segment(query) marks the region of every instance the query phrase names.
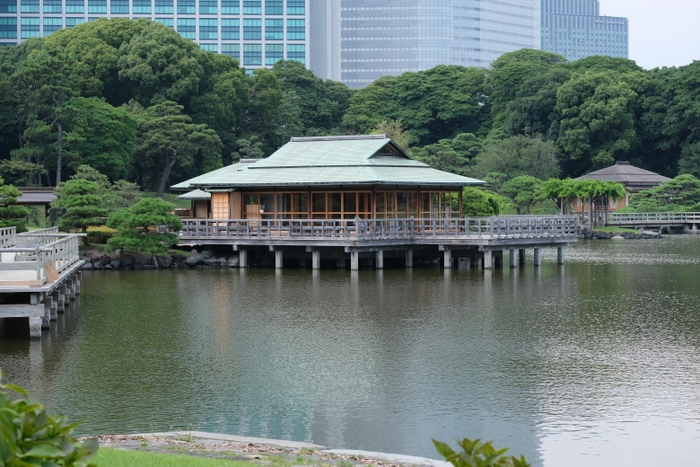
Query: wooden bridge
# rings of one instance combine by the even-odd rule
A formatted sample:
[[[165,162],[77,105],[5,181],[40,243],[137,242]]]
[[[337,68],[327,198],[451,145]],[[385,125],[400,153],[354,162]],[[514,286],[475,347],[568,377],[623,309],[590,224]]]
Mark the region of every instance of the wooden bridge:
[[[613,226],[631,228],[659,229],[668,228],[682,228],[687,232],[699,233],[698,227],[700,224],[700,213],[696,212],[655,212],[651,213],[609,213],[606,225]]]
[[[14,227],[0,229],[0,318],[27,318],[29,322],[30,337],[36,338],[41,337],[41,330],[50,327],[50,322],[57,320],[57,313],[64,312],[70,301],[80,293],[80,274],[79,270],[83,263],[79,255],[79,235],[71,234],[59,234],[57,227],[18,234]]]
[[[563,263],[564,247],[577,241],[578,218],[574,216],[504,216],[483,218],[386,219],[313,220],[307,219],[233,220],[197,219],[183,220],[184,228],[179,234],[179,243],[185,245],[230,245],[239,253],[241,267],[248,267],[247,250],[265,249],[275,253],[275,266],[281,269],[285,252],[304,262],[306,252],[311,254],[312,268],[320,269],[321,253],[336,260],[339,267],[345,267],[345,260],[349,257],[351,270],[358,270],[360,257],[373,257],[375,268],[382,268],[385,252],[402,252],[405,256],[406,267],[412,267],[414,251],[441,251],[445,268],[452,268],[453,258],[462,258],[476,262],[482,260],[483,268],[492,268],[494,251],[498,260],[503,251],[509,250],[513,266],[515,251],[520,250],[521,262],[526,248],[534,248],[536,265],[540,264],[539,248],[557,247],[559,261]]]

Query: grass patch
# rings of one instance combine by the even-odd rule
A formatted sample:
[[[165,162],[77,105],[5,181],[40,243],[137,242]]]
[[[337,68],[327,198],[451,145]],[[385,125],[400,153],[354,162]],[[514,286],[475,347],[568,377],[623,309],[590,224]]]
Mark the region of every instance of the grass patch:
[[[639,233],[638,231],[633,229],[608,226],[603,226],[605,227],[597,227],[592,230],[597,231],[598,231],[610,233]]]
[[[252,467],[250,462],[216,459],[178,454],[170,454],[135,451],[127,451],[118,449],[106,448],[100,448],[95,456],[91,461],[99,467],[122,467],[127,466],[150,467]]]

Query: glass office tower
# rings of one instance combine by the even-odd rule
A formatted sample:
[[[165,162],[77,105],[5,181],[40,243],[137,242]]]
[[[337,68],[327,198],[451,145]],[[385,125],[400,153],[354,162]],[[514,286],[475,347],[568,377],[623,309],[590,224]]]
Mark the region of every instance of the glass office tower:
[[[0,43],[5,45],[16,44],[29,38],[46,36],[59,29],[73,27],[79,24],[101,18],[147,18],[173,28],[182,36],[197,42],[205,50],[228,55],[238,59],[245,68],[271,67],[277,61],[282,59],[297,60],[307,65],[309,48],[308,29],[309,20],[308,5],[311,0],[0,0]]]
[[[603,55],[621,58],[628,58],[628,22],[627,18],[600,16],[600,6],[598,0],[541,0],[542,11],[541,32],[541,49],[565,56],[569,60],[575,60],[594,55]]]
[[[440,64],[485,67],[504,53],[524,48],[540,48],[540,0],[341,0],[341,36],[342,82],[353,88],[360,88],[385,75],[396,75],[428,69]]]

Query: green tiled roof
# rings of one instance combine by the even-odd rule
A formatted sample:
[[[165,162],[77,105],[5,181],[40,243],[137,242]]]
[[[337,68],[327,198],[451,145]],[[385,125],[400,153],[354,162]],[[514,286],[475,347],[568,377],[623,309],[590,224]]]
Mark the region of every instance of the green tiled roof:
[[[200,189],[196,189],[185,194],[178,196],[178,199],[189,200],[207,200],[211,199],[211,193],[206,192]]]
[[[382,185],[455,186],[480,185],[482,181],[432,169],[427,165],[412,159],[385,135],[370,135],[372,136],[295,138],[268,158],[251,163],[239,163],[208,173],[173,186],[172,189],[217,188],[288,187],[342,185]]]

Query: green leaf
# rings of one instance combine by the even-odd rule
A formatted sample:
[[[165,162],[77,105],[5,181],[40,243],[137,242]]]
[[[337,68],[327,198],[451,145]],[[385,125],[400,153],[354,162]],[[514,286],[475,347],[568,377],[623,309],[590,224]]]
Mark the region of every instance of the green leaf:
[[[42,444],[34,447],[25,453],[19,456],[22,458],[32,457],[47,458],[65,457],[64,451],[54,446],[46,444]]]

